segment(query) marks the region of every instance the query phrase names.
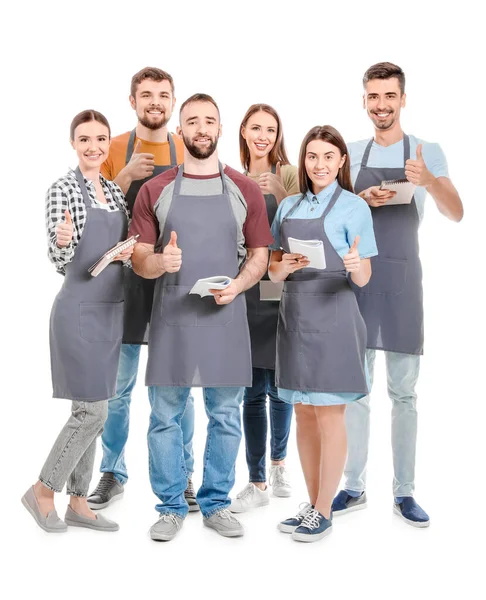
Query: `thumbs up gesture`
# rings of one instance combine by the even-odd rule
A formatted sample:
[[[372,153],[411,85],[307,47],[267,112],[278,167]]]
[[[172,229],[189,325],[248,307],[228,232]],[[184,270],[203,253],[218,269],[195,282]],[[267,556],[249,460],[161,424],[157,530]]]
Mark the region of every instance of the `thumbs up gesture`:
[[[65,210],[65,219],[58,224],[55,230],[56,234],[56,243],[59,248],[63,248],[67,247],[71,243],[73,236],[73,224],[71,216],[69,210]]]
[[[345,268],[347,272],[355,272],[359,270],[361,265],[361,261],[358,249],[358,245],[361,237],[357,235],[348,253],[344,256],[343,260]]]
[[[155,165],[155,155],[150,153],[143,153],[140,151],[141,147],[141,140],[139,139],[136,143],[133,153],[125,169],[131,180],[138,180],[150,177],[153,173]]]
[[[168,243],[165,247],[162,254],[162,265],[165,272],[172,273],[178,272],[180,270],[182,263],[182,251],[177,245],[177,233],[172,230],[170,239]]]
[[[435,179],[434,177],[427,168],[422,153],[422,144],[418,144],[416,151],[416,160],[407,159],[405,167],[405,174],[408,181],[418,186],[426,186],[431,184]]]
[[[263,194],[272,194],[278,198],[276,199],[281,199],[287,195],[281,179],[281,165],[279,161],[276,165],[276,173],[266,172],[259,176],[257,182]]]

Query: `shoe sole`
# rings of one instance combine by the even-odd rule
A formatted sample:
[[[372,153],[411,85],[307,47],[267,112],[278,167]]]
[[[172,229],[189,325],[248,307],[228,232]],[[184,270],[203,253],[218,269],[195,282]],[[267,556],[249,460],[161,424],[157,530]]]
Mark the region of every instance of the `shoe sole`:
[[[212,525],[207,523],[206,521],[203,521],[204,526],[205,526],[215,531],[220,535],[224,537],[241,537],[244,535],[244,531],[240,530],[220,530]]]
[[[124,491],[123,491],[118,494],[114,496],[109,500],[107,502],[100,504],[96,504],[92,503],[88,500],[87,499],[87,504],[90,509],[93,510],[100,510],[107,507],[108,506],[118,500],[122,499],[123,495],[124,495]]]
[[[292,493],[292,490],[279,492],[272,490],[273,495],[276,497],[291,497]]]
[[[188,511],[191,512],[195,512],[200,511],[200,508],[198,504],[193,504],[195,505],[188,504]]]
[[[171,541],[177,535],[178,531],[176,533],[169,535],[160,534],[154,533],[150,533],[150,536],[153,541]]]
[[[269,505],[270,501],[268,499],[264,501],[259,501],[258,503],[243,509],[234,509],[230,504],[229,508],[230,512],[237,514],[239,514],[247,512],[255,508],[258,508]]]
[[[338,511],[333,510],[333,516],[337,516],[342,515],[349,513],[367,508],[367,502],[365,502],[365,503],[357,505],[351,506],[353,507],[348,508]]]
[[[408,524],[414,527],[419,528],[425,528],[429,527],[430,523],[430,520],[425,522],[421,522],[413,521],[404,517],[402,513],[395,507],[394,506],[393,510],[395,514]]]
[[[292,540],[300,542],[315,542],[320,540],[332,533],[332,526],[321,533],[312,535],[296,533],[294,531],[292,534]]]
[[[119,525],[115,528],[98,527],[94,527],[87,523],[85,523],[74,521],[67,519],[65,519],[65,521],[66,525],[70,526],[75,527],[87,528],[95,531],[106,532],[114,532],[119,530]]]
[[[67,526],[65,529],[49,528],[43,525],[38,521],[37,516],[24,497],[23,498],[22,496],[21,501],[24,506],[28,511],[34,519],[38,526],[43,530],[48,533],[66,533],[67,531]]]
[[[298,526],[295,526],[285,525],[281,523],[280,522],[277,526],[277,529],[282,532],[285,533],[291,534]]]

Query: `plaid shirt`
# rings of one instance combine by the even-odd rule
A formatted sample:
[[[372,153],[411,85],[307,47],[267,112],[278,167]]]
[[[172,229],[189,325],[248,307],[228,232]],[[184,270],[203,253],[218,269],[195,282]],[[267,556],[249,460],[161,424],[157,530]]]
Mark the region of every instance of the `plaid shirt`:
[[[58,272],[64,274],[66,265],[72,261],[77,246],[80,240],[86,220],[87,213],[81,190],[74,171],[71,169],[66,175],[58,179],[48,190],[46,196],[46,225],[48,241],[48,257],[56,266]],[[101,210],[118,211],[121,207],[129,219],[128,211],[124,196],[118,185],[100,175],[100,180],[107,202],[106,206],[97,201],[95,188],[92,181],[85,179],[88,194],[92,202]],[[71,243],[66,248],[58,248],[56,241],[56,226],[65,219],[65,210],[69,210],[73,223],[73,237]]]

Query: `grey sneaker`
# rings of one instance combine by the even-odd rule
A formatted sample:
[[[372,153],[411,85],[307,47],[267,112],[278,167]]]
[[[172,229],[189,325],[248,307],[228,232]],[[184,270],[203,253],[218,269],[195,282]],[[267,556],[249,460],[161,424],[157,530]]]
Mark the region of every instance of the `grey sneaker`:
[[[87,503],[90,509],[95,510],[101,509],[106,507],[113,502],[122,498],[124,491],[124,487],[115,477],[113,473],[108,473],[103,473],[103,474],[97,486],[92,494],[88,496]]]
[[[187,503],[189,508],[189,512],[199,511],[200,509],[198,504],[196,500],[196,495],[193,484],[191,478],[189,478],[187,487],[184,493],[184,497]]]
[[[183,523],[183,518],[178,515],[171,513],[161,513],[157,522],[152,525],[150,532],[151,539],[157,541],[171,541],[182,527]]]
[[[271,465],[270,470],[269,483],[273,490],[273,494],[278,497],[290,497],[292,493],[292,489],[288,477],[288,473],[284,465]]]
[[[227,537],[238,537],[244,535],[244,530],[241,524],[232,514],[228,509],[223,509],[208,517],[203,519],[203,524],[207,527],[214,529],[221,535]]]

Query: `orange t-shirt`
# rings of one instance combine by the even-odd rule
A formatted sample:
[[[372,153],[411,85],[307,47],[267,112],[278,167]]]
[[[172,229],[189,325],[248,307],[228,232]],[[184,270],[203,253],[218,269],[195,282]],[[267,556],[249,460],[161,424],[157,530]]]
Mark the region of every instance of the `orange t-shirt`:
[[[101,165],[101,172],[104,177],[109,180],[114,180],[126,164],[126,154],[131,131],[112,138],[108,159]],[[170,146],[168,141],[159,143],[141,140],[141,145],[140,152],[155,154],[155,166],[165,166],[171,164],[170,157]],[[178,165],[183,162],[183,141],[175,134],[171,134],[176,148],[176,156]],[[134,148],[139,138],[135,137]]]

